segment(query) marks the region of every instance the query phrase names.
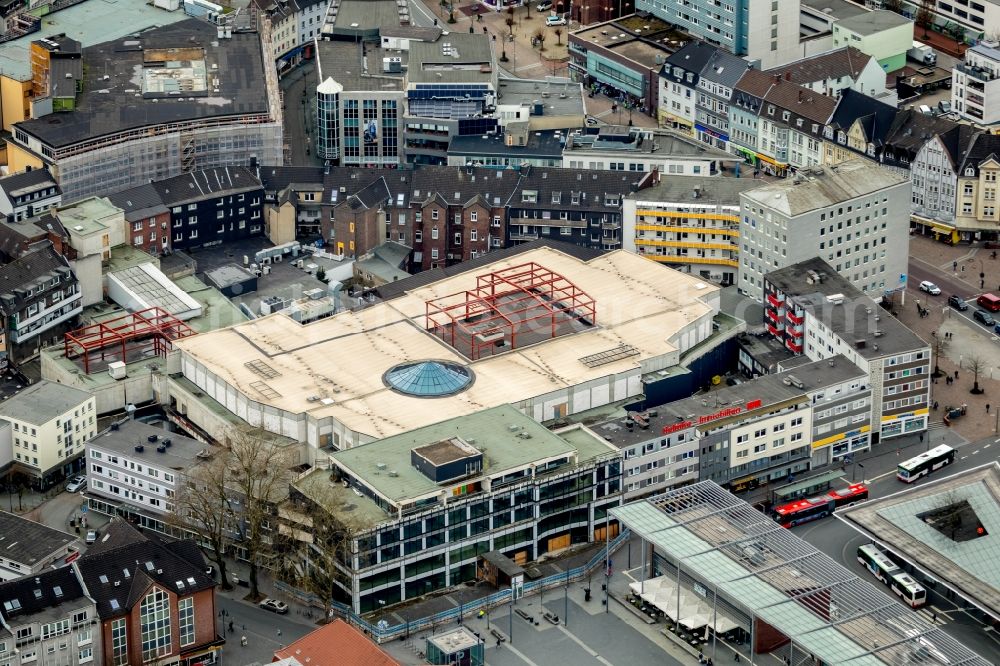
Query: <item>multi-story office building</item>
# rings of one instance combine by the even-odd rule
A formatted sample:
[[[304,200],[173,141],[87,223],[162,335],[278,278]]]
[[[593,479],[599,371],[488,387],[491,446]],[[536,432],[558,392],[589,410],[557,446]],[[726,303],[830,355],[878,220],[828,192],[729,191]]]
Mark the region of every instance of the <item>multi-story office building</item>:
[[[870,412],[868,380],[865,373],[842,356],[834,359],[807,363],[734,386],[722,388],[708,395],[687,398],[591,426],[592,430],[624,452],[622,483],[626,501],[709,478],[735,492],[746,491],[831,462],[831,451],[837,457],[867,448]]]
[[[79,283],[66,258],[58,253],[50,242],[43,242],[37,248],[0,267],[0,321],[3,325],[3,331],[0,335],[0,365],[8,363],[18,364],[35,356],[40,348],[61,339],[61,334],[75,325],[77,317],[82,311],[82,297]]]
[[[163,541],[148,537],[122,518],[114,518],[103,531],[102,537],[74,564],[88,594],[96,603],[102,652],[95,662],[114,665],[149,664],[216,664],[220,662],[220,652],[225,640],[217,631],[217,613],[215,599],[215,581],[206,572],[207,565],[197,544],[192,541]]]
[[[317,57],[316,120],[317,124],[316,155],[332,163],[345,166],[394,167],[400,165],[402,152],[399,130],[405,100],[403,74],[407,59],[407,51],[388,51],[367,43],[316,41]]]
[[[36,577],[51,568],[60,567],[73,559],[80,549],[78,537],[46,526],[38,522],[4,511],[0,511],[0,534],[4,535],[2,556],[0,554],[0,581],[7,581],[25,577]],[[4,655],[0,649],[0,659]]]
[[[43,380],[24,389],[0,404],[0,419],[11,423],[15,464],[15,469],[29,478],[33,487],[46,489],[81,470],[86,463],[82,461],[85,445],[96,433],[95,397],[84,391]]]
[[[446,164],[448,143],[451,137],[462,135],[483,135],[498,125],[493,115],[496,109],[498,86],[498,71],[492,42],[486,34],[451,33],[434,42],[411,42],[409,46],[408,65],[405,78],[406,105],[403,135],[405,158],[407,162],[423,164]]]
[[[328,512],[333,531],[351,543],[319,553],[307,543],[323,534],[307,537],[298,562],[307,572],[316,569],[332,581],[336,596],[351,602],[356,613],[377,610],[381,603],[391,604],[475,579],[481,554],[496,551],[523,566],[552,551],[617,535],[605,535],[604,520],[608,509],[621,503],[621,452],[585,427],[575,426],[553,433],[512,406],[503,405],[414,430],[331,455],[329,469],[317,470],[297,482],[293,493],[317,511]]]
[[[200,169],[229,165],[248,165],[253,157],[268,165],[282,163],[281,103],[269,45],[256,32],[239,32],[219,39],[216,26],[204,20],[191,19],[144,31],[124,41],[113,40],[83,49],[83,69],[86,79],[71,111],[17,122],[8,149],[10,162],[48,167],[58,182],[66,201],[110,193]]]
[[[25,171],[0,178],[0,215],[14,221],[31,218],[59,205],[62,199],[62,192],[47,169],[33,169],[29,168]]]
[[[38,575],[0,584],[0,663],[12,666],[31,664],[50,664],[54,666],[68,666],[109,663],[103,660],[102,637],[95,602],[82,585],[74,566],[66,566],[42,572]]]
[[[766,274],[764,327],[790,350],[813,360],[828,360],[841,354],[867,374],[870,388],[871,443],[875,444],[881,439],[923,431],[927,428],[930,398],[931,349],[928,344],[895,318],[885,312],[872,297],[864,293],[819,256]]]
[[[787,62],[799,55],[799,24],[800,0],[773,0],[766,2],[747,0],[696,0],[687,4],[679,4],[662,0],[636,0],[636,10],[647,12],[679,28],[692,37],[717,45],[734,54],[758,61],[765,68]]]
[[[1000,121],[1000,50],[996,41],[984,41],[966,50],[964,62],[956,64],[952,71],[951,100],[952,110],[965,119],[975,123],[991,125]]]
[[[735,284],[739,265],[739,246],[740,194],[763,183],[757,179],[681,176],[663,178],[656,186],[628,195],[623,202],[623,240],[625,249],[686,272],[724,284]]]
[[[1000,4],[987,0],[970,0],[966,3],[961,0],[955,3],[937,2],[929,7],[935,26],[958,26],[964,29],[966,40],[975,40],[991,35],[992,26],[1000,25]],[[904,0],[901,4],[901,11],[908,17],[915,17],[920,9],[922,3],[918,0]]]
[[[740,253],[739,290],[760,302],[764,296],[764,278],[768,273],[819,256],[859,289],[875,298],[898,286],[907,273],[909,228],[910,184],[906,178],[867,160],[858,159],[837,165],[802,170],[794,177],[741,193]]]
[[[597,130],[573,133],[567,138],[563,154],[562,166],[572,169],[624,171],[635,173],[658,171],[662,176],[675,175],[715,175],[726,169],[734,167],[740,160],[731,154],[670,130],[648,130],[627,126],[618,125],[601,127]]]

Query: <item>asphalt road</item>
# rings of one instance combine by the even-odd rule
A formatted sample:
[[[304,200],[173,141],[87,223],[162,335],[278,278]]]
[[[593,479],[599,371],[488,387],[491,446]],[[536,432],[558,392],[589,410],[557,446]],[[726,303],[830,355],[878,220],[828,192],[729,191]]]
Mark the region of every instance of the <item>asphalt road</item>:
[[[908,266],[910,273],[908,277],[908,296],[917,295],[922,298],[928,296],[918,290],[919,283],[926,280],[934,283],[942,289],[941,299],[943,305],[949,295],[957,294],[966,299],[983,292],[978,287],[978,265],[970,273],[968,268],[965,273],[956,274],[943,271],[919,259],[911,258]]]
[[[834,518],[826,518],[793,528],[796,535],[804,539],[891,598],[896,598],[887,587],[878,582],[856,559],[857,547],[869,541],[843,522]],[[922,614],[929,622],[935,614],[944,631],[994,663],[1000,663],[1000,639],[994,631],[987,632],[982,625],[950,602],[936,596],[927,607],[914,611]],[[985,440],[957,445],[958,455],[952,467],[917,481],[914,485],[996,461],[1000,450],[1000,439],[992,437]],[[864,472],[873,498],[882,497],[901,491],[909,487],[895,479],[895,466],[898,459],[894,456],[883,456],[879,461],[868,460]],[[929,444],[937,445],[939,434],[952,431],[932,430]],[[912,450],[907,455],[916,455]]]
[[[302,637],[317,627],[309,619],[296,615],[294,610],[288,615],[279,615],[258,608],[246,602],[236,600],[220,594],[216,597],[218,612],[226,611],[225,618],[216,617],[216,631],[226,630],[227,642],[221,653],[221,664],[228,666],[243,666],[257,662],[266,664],[272,661],[274,651]],[[231,619],[235,628],[232,634],[228,633],[228,623]],[[244,634],[247,638],[247,647],[241,646],[241,638]],[[239,588],[244,594],[248,591],[244,588]]]

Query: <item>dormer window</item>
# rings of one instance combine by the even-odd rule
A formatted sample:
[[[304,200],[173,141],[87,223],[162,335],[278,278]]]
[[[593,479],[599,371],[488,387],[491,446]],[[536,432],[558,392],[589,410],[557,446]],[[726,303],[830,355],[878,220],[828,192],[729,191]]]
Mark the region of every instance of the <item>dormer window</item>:
[[[561,192],[553,192],[552,195],[552,203],[555,204],[560,204],[561,202]]]
[[[975,173],[974,168],[966,168],[965,175],[971,177],[975,175]]]
[[[531,190],[523,190],[522,193],[522,203],[537,203],[537,191]]]

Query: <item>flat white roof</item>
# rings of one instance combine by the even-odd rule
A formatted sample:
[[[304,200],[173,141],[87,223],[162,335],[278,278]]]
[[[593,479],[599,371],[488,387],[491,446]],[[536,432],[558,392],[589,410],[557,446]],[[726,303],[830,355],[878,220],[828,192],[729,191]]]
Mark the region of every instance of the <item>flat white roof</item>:
[[[192,359],[254,401],[293,413],[308,412],[313,419],[332,417],[349,429],[373,437],[384,437],[498,405],[516,403],[591,381],[630,371],[648,372],[666,367],[662,355],[685,350],[673,341],[683,329],[713,316],[717,308],[718,287],[624,251],[611,252],[586,263],[551,248],[538,248],[419,288],[404,295],[360,311],[348,312],[302,326],[280,313],[175,342],[186,359]],[[474,288],[478,276],[532,261],[563,276],[596,300],[596,327],[472,362],[424,329],[426,301]],[[384,385],[381,375],[398,363],[435,359],[471,366],[476,381],[464,391],[448,397],[428,399],[398,394]],[[632,345],[638,353],[591,368],[580,358],[614,349],[622,345]],[[185,363],[185,374],[194,371]]]
[[[202,306],[151,263],[147,262],[143,264],[108,274],[108,294],[112,300],[131,312],[135,312],[153,307],[159,307],[180,320],[191,319],[202,315]]]

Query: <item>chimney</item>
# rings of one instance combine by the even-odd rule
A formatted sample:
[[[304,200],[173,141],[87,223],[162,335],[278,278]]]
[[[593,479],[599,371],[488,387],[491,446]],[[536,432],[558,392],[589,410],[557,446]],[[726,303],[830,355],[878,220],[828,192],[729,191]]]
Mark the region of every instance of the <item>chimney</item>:
[[[775,73],[773,76],[774,83],[780,83],[782,79],[782,78],[780,73]]]
[[[804,90],[800,89],[798,91],[798,100],[800,104],[803,100],[803,91]]]
[[[785,80],[790,82],[791,80],[792,82],[792,75],[791,71],[786,71],[784,75]]]

